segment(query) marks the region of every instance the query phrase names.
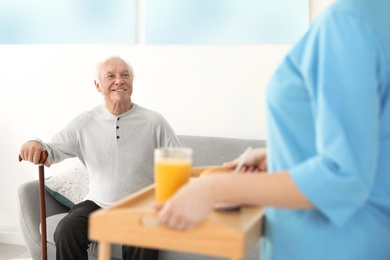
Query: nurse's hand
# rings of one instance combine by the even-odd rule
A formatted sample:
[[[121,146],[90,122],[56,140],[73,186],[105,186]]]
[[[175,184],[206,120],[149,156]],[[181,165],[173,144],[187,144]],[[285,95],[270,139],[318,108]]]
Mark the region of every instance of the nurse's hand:
[[[241,169],[240,173],[244,173],[263,172],[267,172],[267,152],[266,148],[256,148],[258,149],[253,149],[244,163],[243,167]],[[237,166],[240,161],[240,160],[243,155],[240,155],[239,157],[229,162],[224,163],[223,166],[227,168],[233,169]]]
[[[163,204],[156,204],[155,207],[158,211],[158,222],[171,228],[182,230],[188,230],[193,228],[205,219],[213,208],[214,204],[214,194],[213,189],[211,186],[212,178],[202,178],[204,179],[199,179],[186,185],[176,192],[174,196]]]

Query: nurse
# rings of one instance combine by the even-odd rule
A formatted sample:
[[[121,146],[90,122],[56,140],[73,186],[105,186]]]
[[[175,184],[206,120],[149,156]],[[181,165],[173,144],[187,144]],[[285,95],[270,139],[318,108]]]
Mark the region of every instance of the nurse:
[[[266,207],[265,225],[261,249],[261,260],[293,259],[297,260],[390,259],[390,14],[390,0],[338,0],[324,11],[314,22],[310,29],[285,57],[271,79],[267,90],[268,130],[267,150],[254,150],[246,163],[246,169],[266,169],[268,174],[213,175],[187,185],[165,204],[157,205],[159,222],[169,227],[184,230],[193,228],[204,219],[217,202],[261,205]],[[238,160],[234,160],[226,165],[233,168]]]

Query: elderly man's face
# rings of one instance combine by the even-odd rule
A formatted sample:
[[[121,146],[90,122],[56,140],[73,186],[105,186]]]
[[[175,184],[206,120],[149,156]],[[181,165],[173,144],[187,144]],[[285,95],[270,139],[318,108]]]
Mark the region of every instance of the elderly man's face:
[[[120,59],[115,58],[106,61],[102,64],[99,75],[100,83],[97,83],[96,86],[99,92],[101,92],[104,97],[106,102],[113,103],[118,103],[129,102],[131,97],[133,88],[132,87],[133,77],[127,65],[124,61]]]

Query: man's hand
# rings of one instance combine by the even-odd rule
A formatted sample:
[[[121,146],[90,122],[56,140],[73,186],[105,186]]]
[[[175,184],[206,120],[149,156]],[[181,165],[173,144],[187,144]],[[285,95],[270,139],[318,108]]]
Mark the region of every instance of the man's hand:
[[[44,147],[37,141],[29,141],[25,143],[21,146],[21,147],[19,155],[19,159],[20,159],[31,162],[35,164],[40,164],[41,160],[44,159],[45,161],[45,166],[49,167],[50,165],[46,159],[47,158],[42,158],[42,156],[47,156],[43,153],[44,151]]]

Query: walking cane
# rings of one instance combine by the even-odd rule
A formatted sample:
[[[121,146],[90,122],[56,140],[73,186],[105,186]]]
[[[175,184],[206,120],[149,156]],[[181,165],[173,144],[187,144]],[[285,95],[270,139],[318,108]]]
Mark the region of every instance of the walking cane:
[[[44,164],[47,158],[48,154],[46,150],[41,152],[41,154],[39,162],[39,184],[40,210],[41,232],[42,238],[41,236],[42,256],[42,260],[47,260],[47,241],[46,220],[46,206],[45,201],[44,170]],[[19,154],[19,162],[23,160]]]

